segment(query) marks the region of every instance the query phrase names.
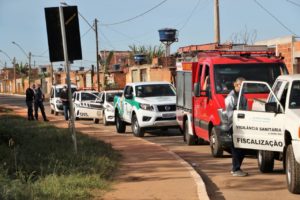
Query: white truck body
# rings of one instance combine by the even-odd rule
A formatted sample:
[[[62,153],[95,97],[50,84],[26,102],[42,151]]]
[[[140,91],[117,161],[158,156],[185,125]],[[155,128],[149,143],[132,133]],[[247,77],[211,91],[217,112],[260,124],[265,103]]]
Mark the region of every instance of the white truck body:
[[[269,83],[253,81],[244,81],[240,93],[237,108],[234,112],[233,119],[233,137],[234,147],[259,150],[258,159],[259,167],[262,172],[268,172],[273,170],[274,163],[274,159],[284,160],[287,177],[288,188],[293,193],[300,193],[300,75],[282,75],[277,78],[271,90]],[[254,100],[251,110],[239,110],[239,102],[241,94],[251,87],[268,87],[270,91],[269,95],[265,103],[260,100]]]

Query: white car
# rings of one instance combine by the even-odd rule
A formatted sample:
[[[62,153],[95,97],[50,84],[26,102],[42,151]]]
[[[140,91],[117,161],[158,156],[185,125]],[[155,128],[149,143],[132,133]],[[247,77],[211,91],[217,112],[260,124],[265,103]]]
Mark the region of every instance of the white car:
[[[61,92],[64,86],[66,86],[66,84],[59,84],[55,85],[52,85],[50,93],[50,102],[51,114],[59,115],[57,114],[61,113],[64,114],[63,106],[62,102],[60,98]],[[71,90],[73,94],[77,89],[77,86],[75,85],[71,85]]]
[[[100,103],[103,107],[103,117],[102,121],[105,126],[109,124],[107,123],[111,123],[115,121],[114,105],[113,104],[115,95],[121,97],[123,93],[123,91],[121,90],[110,90],[108,91],[104,91],[100,92],[99,96],[100,100]]]
[[[77,91],[73,93],[74,113],[74,115],[76,120],[81,119],[93,119],[95,123],[99,123],[100,118],[102,118],[103,107],[100,103],[99,96],[99,92],[95,91]]]
[[[176,95],[175,88],[170,83],[166,82],[140,82],[138,83],[130,83],[125,86],[124,93],[121,97],[117,97],[114,99],[115,115],[116,128],[118,133],[124,133],[126,128],[126,124],[131,124],[132,130],[134,135],[138,137],[143,137],[145,130],[150,129],[166,129],[175,127],[178,128],[178,124],[176,120]]]

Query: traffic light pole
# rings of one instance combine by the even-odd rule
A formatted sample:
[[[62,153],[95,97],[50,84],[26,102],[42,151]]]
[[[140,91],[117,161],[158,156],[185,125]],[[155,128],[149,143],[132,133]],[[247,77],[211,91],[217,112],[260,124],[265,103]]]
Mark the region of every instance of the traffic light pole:
[[[70,114],[69,129],[71,133],[74,145],[74,149],[76,155],[77,153],[77,143],[76,134],[74,112],[72,97],[71,87],[70,72],[70,67],[67,48],[66,34],[65,31],[65,22],[63,12],[63,8],[61,5],[59,8],[60,20],[62,36],[63,44],[64,57],[65,61],[65,66],[67,74],[68,95],[69,107]]]

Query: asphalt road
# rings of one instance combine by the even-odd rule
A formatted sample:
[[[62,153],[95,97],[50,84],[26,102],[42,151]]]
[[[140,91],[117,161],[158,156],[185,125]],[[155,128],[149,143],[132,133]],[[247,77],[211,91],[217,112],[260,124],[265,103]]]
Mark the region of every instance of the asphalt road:
[[[229,154],[225,155],[224,158],[213,158],[210,153],[209,145],[186,146],[178,130],[173,129],[165,132],[157,131],[148,132],[143,139],[156,143],[172,151],[181,157],[193,166],[196,171],[201,175],[206,185],[209,196],[213,200],[220,200],[224,199],[237,200],[246,200],[250,199],[261,200],[279,200],[283,199],[288,200],[299,200],[300,196],[289,193],[286,187],[286,183],[285,176],[281,162],[276,161],[275,165],[275,169],[273,173],[264,174],[260,173],[257,167],[257,160],[253,155],[245,158],[242,168],[250,174],[248,177],[232,177],[230,173],[231,165],[231,158]],[[0,95],[0,104],[9,104],[19,106],[26,107],[23,96],[18,96]],[[79,122],[103,129],[107,128],[114,131],[113,125],[106,127],[99,125],[95,125],[92,121],[85,120]],[[47,114],[50,116],[49,103],[45,103]],[[130,134],[131,128],[127,127],[128,134]]]

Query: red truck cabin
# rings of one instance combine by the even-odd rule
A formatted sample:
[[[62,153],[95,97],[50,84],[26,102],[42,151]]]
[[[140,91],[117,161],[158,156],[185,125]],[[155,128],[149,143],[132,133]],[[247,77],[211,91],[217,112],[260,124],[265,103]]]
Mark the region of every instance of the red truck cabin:
[[[269,52],[213,51],[215,52],[203,52],[198,55],[198,62],[182,62],[182,70],[178,70],[176,83],[177,89],[177,120],[184,134],[184,138],[188,144],[194,144],[200,140],[210,141],[213,156],[219,156],[223,153],[223,149],[225,149],[231,145],[231,136],[222,123],[218,109],[225,109],[225,99],[227,95],[233,88],[233,83],[237,77],[242,77],[248,80],[264,81],[272,85],[278,76],[283,74],[287,74],[287,70],[282,60],[274,56]],[[267,98],[268,93],[264,89],[250,88],[245,95],[248,101],[248,107],[251,108],[253,102],[253,98]]]

